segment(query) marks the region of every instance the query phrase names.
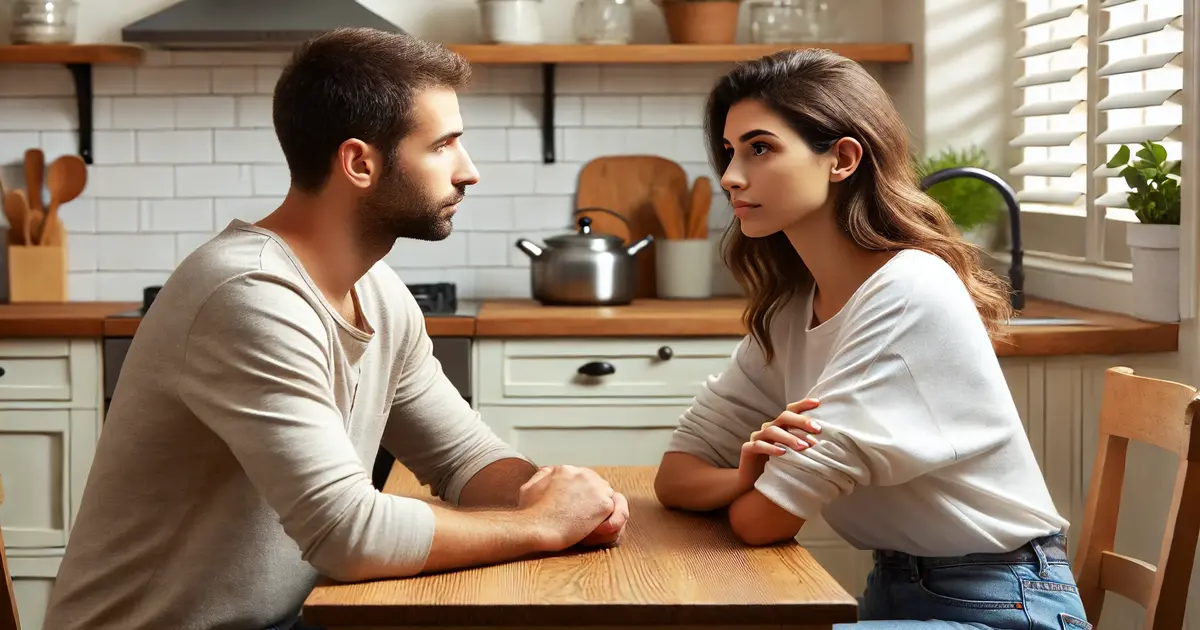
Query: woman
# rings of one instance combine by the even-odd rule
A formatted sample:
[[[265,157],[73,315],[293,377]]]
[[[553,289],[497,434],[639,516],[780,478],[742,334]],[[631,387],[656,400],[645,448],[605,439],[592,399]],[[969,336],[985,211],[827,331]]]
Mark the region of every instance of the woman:
[[[749,545],[769,544],[794,537],[806,521],[821,515],[851,545],[875,551],[876,564],[865,590],[858,629],[978,628],[1056,630],[1088,628],[1067,561],[1063,534],[1069,524],[1056,510],[1032,452],[991,343],[1011,313],[1006,283],[980,266],[978,251],[962,240],[945,211],[917,188],[905,127],[883,89],[856,63],[825,51],[785,52],[740,65],[717,83],[707,104],[706,131],[712,161],[736,215],[725,241],[725,260],[749,295],[746,319],[751,334],[740,344],[727,371],[708,382],[681,420],[655,480],[658,499],[668,507],[704,511],[727,507],[732,529]]]

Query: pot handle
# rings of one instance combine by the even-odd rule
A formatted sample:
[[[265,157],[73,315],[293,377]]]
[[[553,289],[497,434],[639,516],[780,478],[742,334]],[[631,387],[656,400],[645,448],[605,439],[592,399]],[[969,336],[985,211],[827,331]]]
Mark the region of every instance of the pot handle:
[[[584,207],[576,210],[572,215],[575,216],[585,212],[599,212],[608,214],[621,220],[628,228],[632,229],[632,226],[628,218],[616,212],[606,208],[598,207]],[[587,217],[581,217],[578,221],[578,226],[581,233],[590,233],[590,227],[591,220]]]

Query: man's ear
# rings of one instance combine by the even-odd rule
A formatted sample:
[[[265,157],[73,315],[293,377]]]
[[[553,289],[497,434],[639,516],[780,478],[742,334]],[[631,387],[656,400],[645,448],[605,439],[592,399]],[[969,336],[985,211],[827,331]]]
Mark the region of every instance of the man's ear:
[[[365,189],[371,186],[382,166],[378,153],[368,144],[358,139],[352,138],[343,142],[339,147],[335,156],[333,173],[339,175],[356,188]]]

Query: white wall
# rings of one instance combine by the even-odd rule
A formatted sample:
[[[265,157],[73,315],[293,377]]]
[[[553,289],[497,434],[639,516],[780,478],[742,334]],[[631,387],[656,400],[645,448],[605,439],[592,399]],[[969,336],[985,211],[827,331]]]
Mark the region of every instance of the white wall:
[[[61,211],[70,231],[71,299],[138,299],[142,286],[161,282],[179,260],[235,217],[253,221],[271,210],[287,188],[287,174],[270,126],[270,93],[285,56],[271,53],[170,53],[155,51],[140,68],[100,67],[96,68],[96,158],[86,195]],[[644,152],[664,155],[680,162],[692,177],[708,173],[699,124],[701,103],[711,84],[727,65],[560,66],[558,84],[558,165],[540,163],[540,80],[536,66],[477,66],[478,81],[462,98],[468,145],[483,178],[469,193],[450,240],[435,244],[401,241],[388,259],[408,282],[450,280],[458,283],[461,295],[479,297],[526,296],[529,290],[527,262],[512,244],[517,236],[542,237],[568,227],[577,172],[587,160],[603,154]],[[1004,145],[1003,126],[1010,108],[1004,103],[1003,0],[839,0],[852,39],[904,41],[915,43],[918,59],[908,66],[870,67],[894,96],[918,143],[934,149],[958,141],[976,141],[995,151]],[[41,146],[49,158],[74,150],[76,117],[70,77],[62,67],[0,65],[0,165],[7,184],[20,182],[19,162],[26,147]],[[477,42],[474,0],[368,0],[363,3],[419,37],[448,42]],[[79,42],[119,41],[120,27],[171,4],[171,0],[80,0]],[[550,42],[571,42],[572,0],[545,1],[545,35]],[[640,42],[667,42],[664,22],[651,0],[637,0],[636,39]],[[716,198],[712,218],[714,240],[729,217],[723,198]],[[748,20],[743,10],[740,40],[747,40]]]

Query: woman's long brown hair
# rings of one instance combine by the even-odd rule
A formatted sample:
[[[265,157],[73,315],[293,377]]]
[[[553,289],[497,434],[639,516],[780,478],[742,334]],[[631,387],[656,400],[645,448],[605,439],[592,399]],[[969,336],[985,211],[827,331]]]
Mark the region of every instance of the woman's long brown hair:
[[[955,270],[969,292],[990,335],[1000,337],[1001,325],[1012,316],[1008,282],[982,267],[979,249],[964,240],[945,209],[920,189],[909,148],[907,128],[882,87],[858,63],[826,50],[787,51],[740,64],[717,82],[706,104],[705,130],[711,161],[717,175],[723,174],[731,161],[722,139],[729,108],[746,99],[757,99],[782,116],[816,153],[826,153],[839,138],[852,137],[864,147],[861,163],[853,175],[835,186],[834,195],[838,223],[857,245],[867,250],[886,251],[914,248],[942,258]],[[768,332],[772,318],[794,297],[811,287],[813,277],[783,232],[752,239],[742,234],[739,219],[733,219],[724,237],[723,258],[749,297],[743,320],[770,362],[775,354]]]

